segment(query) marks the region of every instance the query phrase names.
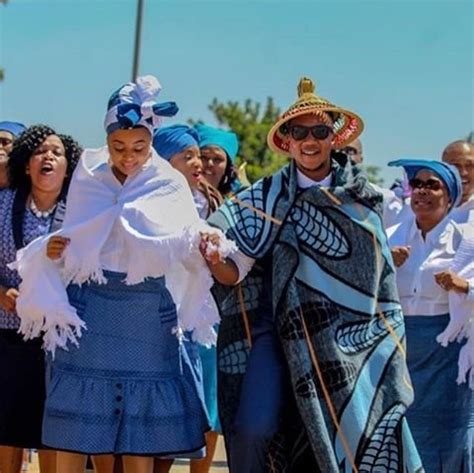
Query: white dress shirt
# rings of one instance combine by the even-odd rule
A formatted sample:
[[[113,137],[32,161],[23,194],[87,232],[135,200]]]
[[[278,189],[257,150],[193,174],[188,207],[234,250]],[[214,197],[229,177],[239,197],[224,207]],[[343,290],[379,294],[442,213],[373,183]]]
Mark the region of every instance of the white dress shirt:
[[[450,217],[456,222],[461,224],[464,223],[474,223],[474,193],[468,200],[468,201],[454,209],[450,214]]]
[[[396,269],[397,284],[403,312],[405,316],[415,315],[432,316],[450,313],[448,292],[440,287],[435,280],[435,274],[450,269],[458,247],[463,237],[460,227],[452,222],[448,216],[434,228],[426,234],[424,240],[415,219],[403,222],[387,230],[390,246],[410,246],[410,254],[406,261]],[[474,298],[474,281],[469,281],[470,289],[467,298]]]

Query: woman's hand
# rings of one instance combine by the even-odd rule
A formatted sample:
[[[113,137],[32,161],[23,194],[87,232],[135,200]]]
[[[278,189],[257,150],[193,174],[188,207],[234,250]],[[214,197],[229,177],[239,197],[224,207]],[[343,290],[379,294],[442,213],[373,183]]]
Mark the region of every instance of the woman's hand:
[[[468,281],[459,276],[451,270],[447,270],[442,272],[436,273],[434,277],[437,284],[443,289],[447,291],[453,291],[460,294],[467,294],[469,291],[469,285]]]
[[[52,260],[57,260],[61,258],[63,254],[65,249],[69,243],[71,239],[65,237],[57,236],[53,236],[48,240],[46,252],[47,256]]]
[[[210,266],[214,266],[222,260],[218,251],[220,239],[218,234],[205,233],[201,233],[201,239],[199,247],[200,251],[202,255],[206,261]]]
[[[233,285],[238,281],[239,273],[237,266],[230,258],[222,258],[219,253],[220,239],[219,234],[209,233],[201,233],[201,239],[199,247],[200,251],[208,266],[214,278],[223,285]]]
[[[410,246],[396,246],[392,248],[391,249],[392,256],[395,266],[399,267],[403,265],[410,255],[410,250],[411,250]]]
[[[0,307],[8,312],[15,313],[16,311],[16,300],[19,295],[18,289],[12,288],[0,287]]]

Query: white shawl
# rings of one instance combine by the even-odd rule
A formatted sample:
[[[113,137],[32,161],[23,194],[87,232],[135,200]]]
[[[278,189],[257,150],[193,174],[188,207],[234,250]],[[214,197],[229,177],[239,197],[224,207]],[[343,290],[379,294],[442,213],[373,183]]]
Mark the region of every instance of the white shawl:
[[[167,286],[177,306],[178,314],[177,334],[181,335],[183,331],[192,331],[194,341],[207,345],[215,343],[216,336],[212,327],[219,321],[217,309],[210,292],[213,281],[209,270],[199,251],[200,231],[219,232],[199,219],[190,191],[183,177],[153,151],[150,159],[141,171],[126,180],[118,192],[116,183],[106,178],[109,155],[106,147],[84,152],[73,176],[68,196],[66,213],[63,228],[55,234],[71,238],[60,264],[47,259],[45,250],[50,235],[37,239],[18,252],[16,262],[12,266],[17,269],[22,279],[17,304],[17,312],[21,320],[20,330],[27,339],[43,335],[45,348],[53,353],[57,347],[65,348],[69,341],[76,344],[85,325],[69,302],[65,288],[71,282],[79,284],[92,280],[101,283],[106,282],[100,262],[100,254],[115,222],[119,222],[125,236],[126,284],[136,284],[148,277],[165,277]],[[233,243],[224,240],[219,250],[223,257],[237,250]]]
[[[460,352],[458,363],[458,376],[457,380],[458,384],[468,381],[470,387],[474,390],[474,303],[473,298],[450,290],[449,294],[450,322],[444,331],[438,335],[437,340],[441,345],[446,347],[451,342],[462,342],[466,337],[467,340]],[[474,225],[472,222],[464,224],[456,224],[457,228],[462,232],[463,237],[459,246],[456,251],[455,257],[451,266],[452,271],[469,282],[471,291],[474,283]]]

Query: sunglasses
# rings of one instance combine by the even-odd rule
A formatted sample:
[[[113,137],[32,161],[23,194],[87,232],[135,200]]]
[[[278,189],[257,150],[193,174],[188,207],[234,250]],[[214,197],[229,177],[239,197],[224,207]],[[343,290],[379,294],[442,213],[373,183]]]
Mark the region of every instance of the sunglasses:
[[[315,139],[320,140],[324,140],[332,133],[332,129],[326,125],[317,125],[309,127],[301,125],[294,125],[289,128],[290,135],[293,139],[299,141],[303,140],[308,137],[310,132]]]
[[[417,178],[414,178],[409,180],[409,184],[412,189],[424,189],[428,190],[437,191],[443,188],[443,185],[441,181],[434,179],[429,179],[425,181],[422,180]]]

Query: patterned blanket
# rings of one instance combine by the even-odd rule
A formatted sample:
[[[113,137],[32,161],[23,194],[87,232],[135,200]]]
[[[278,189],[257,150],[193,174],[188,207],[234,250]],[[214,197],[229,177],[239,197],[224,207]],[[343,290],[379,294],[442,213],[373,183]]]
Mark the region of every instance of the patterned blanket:
[[[215,292],[222,315],[218,344],[219,407],[224,433],[232,424],[238,404],[240,389],[251,345],[251,326],[258,317],[265,279],[271,278],[273,315],[288,366],[294,401],[283,417],[280,430],[269,446],[268,471],[277,472],[419,472],[423,470],[404,416],[414,397],[405,360],[403,317],[397,294],[393,263],[380,218],[381,196],[372,189],[358,167],[351,165],[345,157],[334,155],[332,167],[333,183],[328,189],[316,186],[305,189],[298,189],[294,163],[290,164],[271,177],[265,178],[227,202],[210,219],[210,223],[221,228],[245,254],[257,260],[255,267],[240,285],[232,288],[217,286]]]

